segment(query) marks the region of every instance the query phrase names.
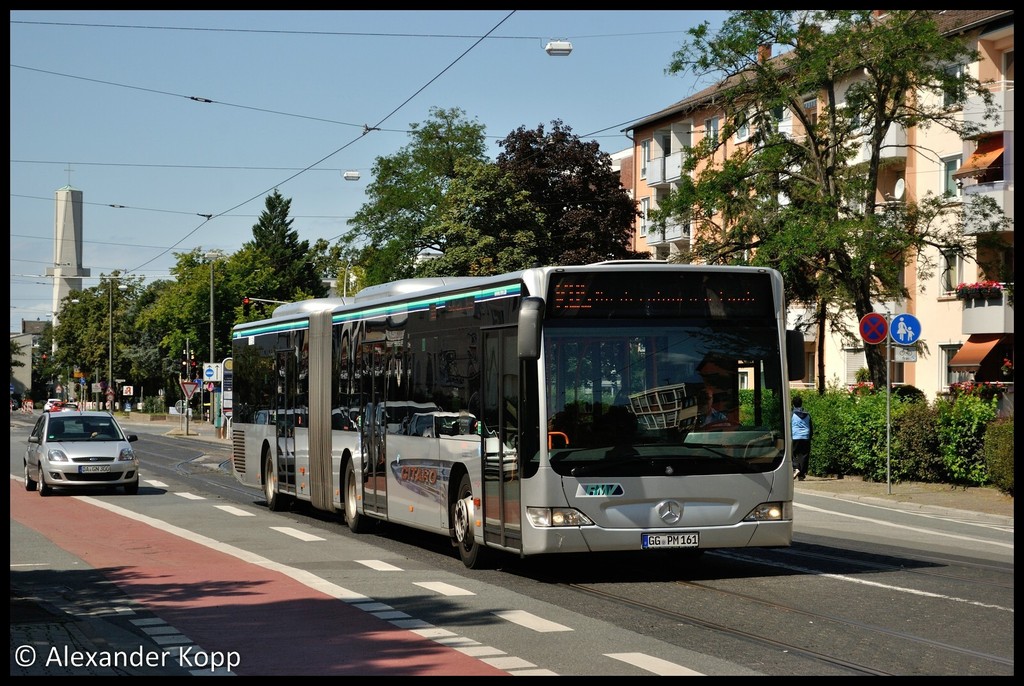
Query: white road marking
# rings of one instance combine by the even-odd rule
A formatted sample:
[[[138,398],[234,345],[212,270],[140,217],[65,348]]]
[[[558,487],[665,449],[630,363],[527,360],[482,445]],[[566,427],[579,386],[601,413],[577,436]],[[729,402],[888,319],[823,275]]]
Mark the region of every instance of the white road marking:
[[[477,594],[465,589],[442,582],[416,582],[413,584],[445,596],[472,596]]]
[[[318,541],[324,541],[324,539],[315,535],[300,531],[291,527],[269,527],[273,530],[307,542]]]
[[[402,569],[386,562],[378,560],[355,560],[353,561],[378,571],[402,571]]]
[[[241,517],[253,517],[257,515],[255,513],[232,506],[224,505],[219,505],[215,508],[230,514]]]
[[[563,625],[549,621],[527,612],[518,610],[493,612],[493,614],[503,619],[538,632],[551,632],[572,631],[572,629]]]
[[[659,676],[704,676],[704,674],[665,660],[641,653],[616,653],[606,654],[607,657],[630,664]]]

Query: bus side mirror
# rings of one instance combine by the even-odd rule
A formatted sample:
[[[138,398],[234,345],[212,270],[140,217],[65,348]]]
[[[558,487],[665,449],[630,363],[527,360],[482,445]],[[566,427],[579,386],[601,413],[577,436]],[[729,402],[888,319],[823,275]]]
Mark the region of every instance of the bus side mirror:
[[[543,316],[544,302],[543,298],[531,296],[523,299],[520,306],[518,325],[518,338],[517,343],[519,360],[539,360],[540,352],[541,321]]]

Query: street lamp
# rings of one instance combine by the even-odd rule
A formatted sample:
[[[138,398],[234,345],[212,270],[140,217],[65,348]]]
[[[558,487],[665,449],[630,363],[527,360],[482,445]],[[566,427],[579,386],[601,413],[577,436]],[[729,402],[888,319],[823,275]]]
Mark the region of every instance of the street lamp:
[[[214,345],[214,265],[216,260],[224,257],[223,253],[219,251],[210,251],[204,254],[209,261],[210,267],[210,286],[209,309],[209,362],[213,365],[215,352]],[[211,424],[214,424],[214,418],[213,395],[211,391],[210,396],[210,409],[209,416]]]
[[[104,276],[108,281],[108,373],[107,377],[108,389],[114,388],[116,394],[116,384],[113,379],[112,366],[113,336],[112,317],[113,299],[112,301],[113,286],[111,282],[112,279],[118,279],[122,278],[118,276]],[[118,289],[125,292],[129,287],[122,283],[118,283]],[[108,411],[112,411],[112,406],[108,403]],[[108,390],[108,397],[110,395]]]

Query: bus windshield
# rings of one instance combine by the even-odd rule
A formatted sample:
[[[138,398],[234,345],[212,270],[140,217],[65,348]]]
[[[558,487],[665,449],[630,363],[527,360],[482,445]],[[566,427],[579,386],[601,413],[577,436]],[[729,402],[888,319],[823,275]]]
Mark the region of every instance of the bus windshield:
[[[544,356],[549,462],[557,474],[579,476],[590,474],[622,476],[755,473],[776,470],[784,458],[785,432],[778,324],[769,298],[746,294],[771,292],[752,283],[718,284],[714,299],[700,295],[702,285],[682,280],[677,284],[659,282],[657,294],[634,280],[630,286],[610,281],[552,288],[554,304],[544,325]],[[634,305],[629,309],[616,306],[628,298]]]

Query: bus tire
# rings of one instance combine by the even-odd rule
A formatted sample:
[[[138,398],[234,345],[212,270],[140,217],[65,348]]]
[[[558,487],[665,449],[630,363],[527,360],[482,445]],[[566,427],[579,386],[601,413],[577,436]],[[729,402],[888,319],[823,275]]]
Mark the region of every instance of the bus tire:
[[[358,492],[360,485],[356,478],[353,461],[349,459],[345,464],[343,484],[345,520],[352,533],[364,533],[369,529],[367,517],[359,512],[358,503]]]
[[[475,519],[476,515],[474,505],[471,480],[468,474],[463,474],[460,481],[454,502],[451,507],[451,517],[453,536],[453,543],[458,549],[460,557],[465,567],[472,569],[479,569],[485,567],[488,556],[486,551],[475,541]]]
[[[277,471],[274,464],[273,457],[269,450],[264,452],[264,493],[269,511],[283,511],[287,505],[287,500],[285,495],[280,493],[278,489],[278,482]]]

